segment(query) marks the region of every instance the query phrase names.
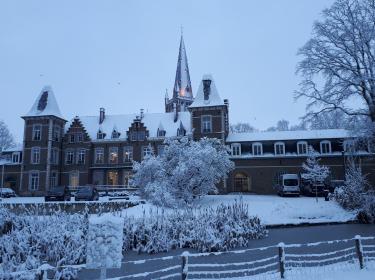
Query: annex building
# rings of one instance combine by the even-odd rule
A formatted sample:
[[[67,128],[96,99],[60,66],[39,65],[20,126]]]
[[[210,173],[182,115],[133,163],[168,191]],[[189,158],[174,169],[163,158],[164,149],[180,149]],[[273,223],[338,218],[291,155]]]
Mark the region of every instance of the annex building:
[[[159,113],[146,113],[141,110],[135,114],[111,115],[104,108],[100,108],[96,116],[82,116],[78,115],[71,120],[67,120],[61,113],[53,91],[50,87],[43,88],[29,112],[22,116],[24,120],[24,136],[22,146],[2,151],[0,162],[2,186],[13,188],[19,195],[44,195],[47,190],[54,186],[61,185],[76,187],[92,184],[102,188],[120,187],[124,188],[137,187],[130,184],[133,161],[141,161],[146,155],[162,153],[165,138],[177,138],[187,136],[195,140],[205,137],[214,137],[220,139],[231,148],[231,158],[235,164],[235,169],[220,187],[221,193],[236,192],[249,192],[261,194],[275,193],[272,182],[279,173],[299,173],[306,158],[308,146],[312,146],[320,153],[321,163],[330,167],[332,179],[344,179],[346,165],[347,149],[346,144],[351,138],[349,131],[338,129],[328,130],[242,133],[231,133],[229,129],[230,109],[228,100],[221,98],[211,75],[204,75],[195,95],[191,84],[187,57],[183,37],[181,36],[177,66],[172,96],[164,96],[165,112]],[[358,156],[363,172],[369,174],[370,182],[375,182],[375,164],[367,151],[359,151]]]

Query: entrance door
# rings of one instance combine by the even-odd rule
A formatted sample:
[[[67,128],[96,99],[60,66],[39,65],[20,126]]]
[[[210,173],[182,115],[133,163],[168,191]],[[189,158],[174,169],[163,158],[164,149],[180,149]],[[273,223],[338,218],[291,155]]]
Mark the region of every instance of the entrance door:
[[[234,191],[237,192],[249,192],[251,191],[250,180],[248,176],[246,174],[242,173],[236,173],[234,179]]]
[[[118,171],[108,171],[107,178],[107,184],[111,186],[117,186],[118,184]]]

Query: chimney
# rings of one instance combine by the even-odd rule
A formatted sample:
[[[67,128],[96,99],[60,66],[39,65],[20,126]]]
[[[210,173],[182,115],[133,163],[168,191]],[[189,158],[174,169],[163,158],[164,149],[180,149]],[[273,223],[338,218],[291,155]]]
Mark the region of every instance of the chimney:
[[[203,88],[204,96],[204,100],[209,100],[210,90],[211,92],[210,84],[211,86],[211,80],[209,79],[204,79],[203,82]]]
[[[104,108],[100,108],[99,123],[100,124],[102,124],[105,118],[105,109]]]
[[[229,110],[229,100],[228,99],[224,99],[224,103],[227,107]]]
[[[144,109],[140,109],[140,119],[142,120],[144,117]]]

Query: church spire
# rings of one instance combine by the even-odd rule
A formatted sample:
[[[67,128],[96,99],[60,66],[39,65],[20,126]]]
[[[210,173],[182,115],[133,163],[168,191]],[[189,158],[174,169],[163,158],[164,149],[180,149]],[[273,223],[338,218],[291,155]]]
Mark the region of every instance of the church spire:
[[[192,89],[191,85],[190,76],[187,58],[185,46],[183,36],[182,29],[181,31],[181,35],[180,42],[178,59],[175,80],[175,82],[173,90],[173,98],[193,99]]]

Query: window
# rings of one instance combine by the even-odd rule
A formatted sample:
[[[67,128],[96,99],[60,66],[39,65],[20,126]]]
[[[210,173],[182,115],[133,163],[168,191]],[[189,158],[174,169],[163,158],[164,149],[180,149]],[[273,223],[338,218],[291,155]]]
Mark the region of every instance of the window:
[[[151,146],[144,146],[143,149],[143,154],[142,152],[143,158],[144,158],[152,154],[152,150]]]
[[[327,140],[325,140],[320,142],[320,150],[321,154],[330,154],[331,152],[331,142]]]
[[[56,187],[57,185],[57,173],[56,171],[52,171],[50,175],[50,187]]]
[[[69,151],[66,151],[65,158],[65,162],[68,166],[69,165],[74,163],[74,151],[72,150],[68,150]]]
[[[180,128],[178,128],[177,131],[177,136],[185,136],[186,132],[186,130],[182,127]]]
[[[113,130],[112,135],[112,139],[118,139],[120,137],[120,133],[115,130]]]
[[[146,135],[145,131],[133,131],[130,133],[130,137],[131,141],[144,141],[146,137]]]
[[[104,163],[104,149],[102,148],[96,148],[95,151],[95,162],[96,164],[100,164]]]
[[[41,127],[43,127],[39,124],[34,124],[33,127],[32,139],[35,141],[40,141],[41,139]]]
[[[124,149],[124,162],[131,162],[133,159],[133,147],[131,146],[125,146]]]
[[[19,163],[20,161],[20,152],[16,152],[12,153],[12,163]]]
[[[29,189],[32,191],[38,190],[40,181],[39,176],[39,171],[30,171],[29,176]]]
[[[166,133],[167,132],[163,129],[159,129],[158,127],[157,136],[160,137],[165,137]]]
[[[307,153],[307,149],[308,145],[307,142],[303,141],[299,141],[301,142],[297,142],[297,153],[300,155],[306,155]]]
[[[343,143],[343,151],[349,153],[354,153],[356,150],[356,146],[354,141],[352,140],[345,140]]]
[[[32,147],[31,152],[31,163],[34,164],[39,164],[40,162],[40,147]]]
[[[231,145],[232,151],[232,155],[235,156],[240,156],[241,154],[241,144],[236,143]]]
[[[252,146],[252,152],[254,156],[259,156],[263,154],[263,148],[262,143],[253,143]]]
[[[144,141],[145,139],[145,131],[140,131],[136,134],[138,135],[138,141]]]
[[[70,134],[69,137],[69,143],[74,143],[75,141],[75,134]]]
[[[94,170],[93,175],[93,184],[96,185],[104,185],[104,171],[102,170]]]
[[[76,141],[79,142],[83,142],[83,134],[81,133],[77,133],[76,136]]]
[[[100,129],[97,134],[97,139],[104,139],[106,135],[107,134],[103,133]]]
[[[282,142],[277,142],[274,144],[275,154],[276,155],[284,155],[285,153],[285,144]]]
[[[69,174],[69,186],[75,187],[79,186],[79,171],[71,171]]]
[[[202,133],[211,133],[212,131],[212,117],[208,115],[201,117],[201,121]]]
[[[158,155],[162,155],[164,153],[165,145],[158,145]]]
[[[86,152],[85,149],[81,149],[78,151],[77,164],[85,164],[85,156]]]
[[[114,164],[118,163],[118,147],[110,147],[109,150],[109,163]]]
[[[51,151],[51,164],[56,164],[54,165],[58,164],[58,162],[59,150],[57,148],[53,148]]]
[[[56,142],[60,141],[61,130],[59,126],[54,126],[53,131],[53,141],[57,141]]]
[[[131,187],[131,185],[132,173],[128,171],[124,171],[123,176],[123,183],[125,187]]]
[[[107,176],[107,184],[111,186],[117,186],[118,184],[118,171],[111,170],[113,171],[108,171]]]

